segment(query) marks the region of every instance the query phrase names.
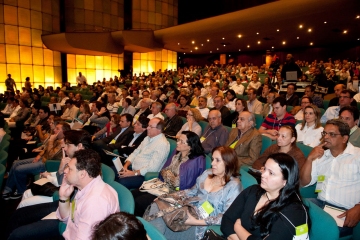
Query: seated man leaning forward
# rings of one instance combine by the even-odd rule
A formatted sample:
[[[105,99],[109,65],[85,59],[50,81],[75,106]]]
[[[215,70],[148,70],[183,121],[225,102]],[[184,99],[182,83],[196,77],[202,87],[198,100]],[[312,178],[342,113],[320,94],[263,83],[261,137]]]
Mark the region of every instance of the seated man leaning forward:
[[[341,237],[352,234],[353,228],[360,222],[360,148],[355,147],[348,141],[350,132],[348,124],[338,119],[328,120],[325,126],[323,133],[324,142],[312,150],[307,159],[300,172],[301,185],[308,186],[317,183],[316,189],[319,191],[318,198],[309,199],[322,208],[326,205],[333,206],[346,211],[336,217],[345,219],[343,227],[339,227]],[[328,150],[323,150],[324,146]]]
[[[57,218],[61,221],[66,222],[67,226],[62,236],[66,239],[89,239],[92,234],[93,226],[111,214],[120,211],[117,192],[103,181],[100,175],[101,171],[101,164],[99,155],[95,151],[87,149],[88,150],[78,150],[70,161],[67,168],[64,169],[64,181],[63,181],[59,191],[59,206],[56,212]],[[70,198],[75,189],[75,195],[71,200]]]
[[[264,120],[264,121],[259,129],[259,132],[263,135],[267,136],[273,140],[276,140],[278,135],[278,131],[281,126],[285,125],[289,125],[295,127],[295,122],[296,124],[295,118],[290,114],[286,112],[286,102],[285,98],[281,97],[278,97],[273,100],[273,105],[272,103],[274,113],[268,115]]]
[[[203,133],[200,139],[201,142],[205,153],[211,153],[214,148],[217,147],[225,145],[226,142],[228,138],[229,134],[228,130],[224,127],[221,121],[221,112],[217,110],[211,110],[208,116],[209,125],[205,128]]]
[[[117,181],[129,189],[138,188],[140,187],[144,180],[144,175],[148,172],[159,172],[165,162],[170,150],[170,145],[163,133],[162,134],[165,124],[163,120],[155,117],[149,121],[147,129],[147,137],[143,140],[138,148],[134,150],[132,154],[125,160],[125,164],[123,170],[118,173],[120,178],[116,177],[116,181]]]
[[[239,116],[237,122],[237,128],[232,128],[232,129],[225,145],[235,150],[238,159],[239,169],[243,165],[251,166],[259,157],[262,144],[262,136],[255,127],[255,115],[247,111],[242,111]]]

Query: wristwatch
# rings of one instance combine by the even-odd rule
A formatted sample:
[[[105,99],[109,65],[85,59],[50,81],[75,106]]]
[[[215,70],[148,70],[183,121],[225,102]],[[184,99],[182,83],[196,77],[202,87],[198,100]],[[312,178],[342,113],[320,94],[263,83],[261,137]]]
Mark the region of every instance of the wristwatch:
[[[135,172],[135,176],[139,175],[138,174],[137,169]]]
[[[64,203],[69,202],[69,199],[65,200],[63,200],[59,199],[59,202]]]

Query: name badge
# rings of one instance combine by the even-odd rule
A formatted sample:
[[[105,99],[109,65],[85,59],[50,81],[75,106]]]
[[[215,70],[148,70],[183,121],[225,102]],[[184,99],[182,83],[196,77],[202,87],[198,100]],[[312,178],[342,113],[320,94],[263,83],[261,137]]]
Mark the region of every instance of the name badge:
[[[236,123],[233,123],[232,126],[232,128],[236,128]]]
[[[238,140],[236,141],[229,146],[230,148],[234,149],[236,145],[238,142]]]
[[[323,184],[325,180],[325,175],[319,175],[317,181],[317,183],[315,191],[317,193],[322,192]]]
[[[293,238],[293,240],[307,240],[309,239],[308,230],[308,225],[306,224],[302,224],[304,225],[301,225],[295,228],[295,234],[296,234]]]
[[[213,206],[207,201],[205,201],[198,209],[202,219],[207,218],[214,210]]]
[[[201,144],[202,143],[204,142],[206,138],[205,137],[201,137],[200,140]]]
[[[116,140],[114,139],[108,144],[115,144],[116,142]]]

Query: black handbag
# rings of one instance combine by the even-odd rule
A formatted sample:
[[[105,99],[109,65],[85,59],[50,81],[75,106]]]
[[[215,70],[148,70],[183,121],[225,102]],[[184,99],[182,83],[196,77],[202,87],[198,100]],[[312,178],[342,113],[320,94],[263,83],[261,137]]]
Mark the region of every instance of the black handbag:
[[[222,236],[218,234],[214,231],[211,229],[207,229],[209,230],[206,230],[202,239],[203,240],[224,240],[226,239]]]
[[[51,183],[49,182],[46,183],[42,185],[39,185],[35,183],[32,183],[30,187],[31,191],[34,196],[37,195],[52,197],[54,193],[55,192],[59,190],[59,187],[57,187]]]

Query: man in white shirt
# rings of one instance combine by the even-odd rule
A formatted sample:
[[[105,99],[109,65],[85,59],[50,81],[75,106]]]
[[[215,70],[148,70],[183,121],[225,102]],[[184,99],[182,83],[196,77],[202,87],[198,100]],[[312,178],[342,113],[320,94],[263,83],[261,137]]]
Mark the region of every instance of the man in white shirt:
[[[196,107],[200,112],[204,119],[207,119],[208,117],[209,111],[210,111],[208,107],[207,109],[207,99],[208,98],[201,96],[199,98],[199,103],[198,107]]]
[[[231,86],[231,90],[232,88],[235,92],[237,94],[243,95],[245,89],[244,85],[241,84],[241,80],[242,79],[238,78],[237,77],[236,84],[234,84]]]
[[[14,98],[13,97],[9,97],[7,101],[7,105],[6,106],[1,112],[5,115],[11,115],[14,110],[15,109],[13,105],[14,101]]]
[[[81,72],[79,72],[79,76],[76,77],[76,81],[79,87],[83,84],[85,84],[83,83],[87,84],[87,80],[85,76],[83,76]]]
[[[218,97],[219,90],[220,89],[216,87],[212,87],[210,91],[210,95],[208,96],[207,103],[207,107],[212,108],[214,107],[214,100],[217,95]]]
[[[67,100],[69,99],[66,95],[64,91],[59,91],[58,96],[58,104],[59,102],[62,107],[65,106],[66,99]]]
[[[360,149],[348,142],[350,131],[349,125],[339,119],[334,119],[327,122],[323,132],[324,142],[312,150],[307,159],[300,172],[300,182],[302,186],[308,186],[317,183],[317,188],[319,192],[318,197],[312,201],[322,208],[326,205],[331,205],[346,210],[346,211],[338,216],[340,218],[345,217],[344,227],[340,227],[340,237],[348,235],[352,233],[352,229],[360,220],[360,158]],[[324,146],[328,150],[323,150]],[[317,179],[322,178],[321,181]]]
[[[340,109],[343,107],[348,106],[350,106],[353,99],[354,94],[352,91],[346,90],[342,90],[339,97],[339,106],[333,106],[328,108],[325,112],[321,118],[320,122],[322,123],[326,123],[329,120],[333,119],[338,118]]]
[[[349,142],[356,147],[360,147],[360,128],[358,127],[359,117],[359,111],[356,107],[350,106],[346,106],[342,108],[341,109],[339,113],[339,118],[348,124],[350,129],[350,133]]]
[[[17,99],[13,99],[12,106],[13,110],[9,117],[10,119],[15,117],[16,115],[17,117],[18,112],[21,108],[19,104],[19,100]]]
[[[162,115],[160,111],[161,111],[162,107],[161,103],[157,102],[153,102],[152,104],[151,111],[152,113],[147,116],[147,118],[151,119],[156,117],[161,119],[164,120],[164,116]]]
[[[61,117],[62,119],[67,120],[72,120],[77,117],[78,111],[79,113],[79,107],[78,109],[75,105],[74,107],[74,103],[72,99],[69,99],[65,101],[66,109]]]
[[[255,114],[261,114],[263,108],[262,104],[257,98],[257,91],[255,89],[251,88],[248,91],[248,98],[247,105],[249,112],[251,112]]]
[[[111,116],[112,115],[117,114],[119,106],[120,106],[118,102],[115,102],[115,94],[113,93],[109,93],[108,95],[107,93],[108,99],[108,101],[107,108]]]

